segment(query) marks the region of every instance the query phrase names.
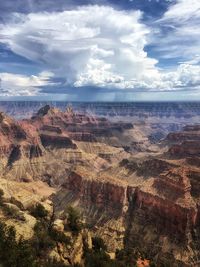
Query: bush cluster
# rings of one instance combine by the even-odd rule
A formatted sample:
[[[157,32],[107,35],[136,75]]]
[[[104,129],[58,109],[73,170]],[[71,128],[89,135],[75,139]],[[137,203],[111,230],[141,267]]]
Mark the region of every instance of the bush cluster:
[[[83,223],[81,221],[81,216],[79,211],[73,207],[69,206],[71,207],[68,207],[67,214],[67,222],[64,226],[65,230],[69,230],[73,232],[74,233],[79,233],[83,228]]]
[[[92,248],[90,251],[86,246],[84,255],[85,259],[85,267],[129,267],[126,264],[117,260],[111,260],[110,257],[107,252],[107,247],[104,241],[99,237],[96,237],[92,238]],[[130,266],[132,267],[134,265]]]
[[[4,193],[2,189],[0,189],[0,207],[3,203],[4,199]]]
[[[0,223],[0,261],[3,265],[5,267],[11,267],[9,266],[16,267],[36,267],[36,260],[35,256],[34,251],[29,241],[22,240],[16,241],[16,232],[14,228],[15,227],[10,227],[5,225],[4,223]]]
[[[31,215],[35,217],[35,218],[42,219],[47,217],[48,213],[48,211],[44,208],[42,204],[38,203],[34,206],[32,207],[31,207],[30,211]]]
[[[16,232],[14,228],[7,226],[3,223],[0,223],[0,264],[4,267],[62,267],[66,266],[65,264],[48,258],[49,252],[56,247],[57,242],[61,243],[65,246],[71,245],[71,239],[61,232],[52,227],[54,218],[49,218],[48,213],[41,204],[38,204],[29,210],[33,216],[37,218],[37,222],[34,228],[34,235],[31,240],[27,241],[22,239],[16,241]],[[84,243],[84,253],[83,257],[84,267],[135,267],[138,256],[130,250],[120,250],[116,252],[116,259],[112,261],[107,251],[107,247],[104,241],[99,237],[92,237],[92,249],[88,249],[87,245]],[[65,229],[75,234],[79,233],[84,226],[79,211],[72,207],[69,207],[67,213],[67,221],[65,225]],[[0,189],[0,202],[4,209],[3,197],[3,193]],[[7,207],[7,213],[13,215],[13,211]],[[75,264],[70,267],[81,267],[81,265]],[[152,267],[156,265],[151,262]]]

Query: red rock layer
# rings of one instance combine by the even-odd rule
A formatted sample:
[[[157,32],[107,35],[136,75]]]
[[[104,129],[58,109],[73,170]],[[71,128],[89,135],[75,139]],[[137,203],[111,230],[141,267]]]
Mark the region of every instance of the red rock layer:
[[[188,125],[190,126],[185,126],[182,132],[180,132],[172,133],[168,135],[166,140],[173,143],[173,144],[169,149],[168,154],[173,157],[186,157],[192,155],[200,155],[200,125]]]
[[[122,183],[112,183],[105,179],[104,181],[93,179],[89,179],[76,172],[72,171],[63,187],[72,193],[82,204],[83,209],[93,206],[98,210],[104,210],[110,214],[118,214],[118,216],[126,216],[126,211],[134,207],[134,211],[131,216],[136,216],[142,212],[139,211],[143,210],[148,221],[155,220],[155,223],[161,231],[166,229],[171,234],[175,233],[184,238],[187,232],[193,228],[198,224],[199,213],[197,207],[190,194],[191,186],[186,171],[181,169],[164,172],[160,177],[154,179],[152,184],[148,184],[142,187],[135,188]]]
[[[156,195],[153,195],[147,192],[141,190],[137,190],[136,204],[139,209],[144,209],[147,217],[154,218],[154,222],[159,228],[163,227],[163,230],[167,230],[167,232],[176,234],[178,231],[184,239],[187,230],[187,226],[193,226],[196,224],[197,214],[197,210],[194,206],[188,207],[183,207],[180,205],[174,203],[174,202],[167,199],[163,199]]]
[[[123,215],[123,208],[126,201],[126,190],[127,190],[126,186],[116,185],[118,184],[113,184],[109,182],[102,182],[95,180],[91,180],[83,178],[83,177],[75,172],[71,172],[67,181],[63,186],[68,190],[72,191],[78,199],[80,199],[84,206],[89,206],[93,205],[100,209],[104,209],[108,211],[112,212],[117,210],[119,215]]]

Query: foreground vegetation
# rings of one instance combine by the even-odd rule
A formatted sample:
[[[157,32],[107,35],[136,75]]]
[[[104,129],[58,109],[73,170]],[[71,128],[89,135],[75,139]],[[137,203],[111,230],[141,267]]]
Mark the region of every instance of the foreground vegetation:
[[[35,224],[33,237],[29,240],[25,240],[17,238],[15,228],[11,226],[7,226],[5,222],[0,222],[0,265],[3,267],[62,267],[66,266],[64,263],[48,257],[50,251],[57,247],[58,244],[62,244],[62,246],[73,246],[71,238],[62,231],[57,230],[53,227],[54,213],[50,218],[45,208],[40,204],[38,204],[30,208],[29,213],[37,219],[37,223]],[[139,256],[127,250],[116,251],[116,260],[111,259],[107,251],[107,247],[102,239],[98,237],[92,237],[92,247],[88,247],[87,243],[84,243],[83,251],[84,249],[81,266],[80,264],[71,265],[71,267],[132,267],[136,266],[136,260]],[[82,221],[80,213],[75,209],[69,206],[66,216],[67,220],[64,226],[64,231],[70,232],[72,236],[78,236],[85,227]],[[0,189],[0,207],[6,216],[17,220],[22,219],[17,212],[8,207],[4,202],[3,192]],[[151,264],[152,267],[156,265]]]

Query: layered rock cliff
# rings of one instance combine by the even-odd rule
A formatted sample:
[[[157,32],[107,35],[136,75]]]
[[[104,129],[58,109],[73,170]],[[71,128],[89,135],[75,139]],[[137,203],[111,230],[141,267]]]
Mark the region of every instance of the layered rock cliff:
[[[199,125],[189,125],[185,127],[184,126],[183,131],[175,133],[170,134],[167,136],[167,140],[171,143],[173,144],[169,149],[169,153],[171,156],[178,157],[186,157],[192,155],[192,156],[199,155],[200,153],[200,147],[199,143],[200,139],[200,134]]]
[[[108,247],[108,252],[115,256],[116,249],[130,251],[135,255],[146,255],[150,258],[155,260],[158,267],[169,260],[170,266],[190,266],[191,261],[195,265],[199,256],[198,246],[200,234],[198,230],[200,223],[199,144],[199,126],[186,126],[182,131],[170,134],[163,141],[158,137],[159,143],[150,140],[155,133],[158,126],[154,125],[150,126],[145,124],[135,125],[131,123],[112,122],[107,119],[74,112],[71,107],[63,112],[58,109],[46,106],[38,111],[31,119],[27,119],[17,122],[1,112],[0,121],[0,145],[1,149],[0,186],[5,192],[8,202],[14,205],[18,205],[26,215],[28,207],[36,202],[47,204],[50,200],[54,219],[64,221],[67,210],[70,206],[77,207],[82,213],[84,222],[90,229],[91,236],[99,236],[104,239]],[[53,253],[65,260],[63,255],[69,258],[70,250],[57,246]],[[77,244],[75,251],[80,250],[83,256],[83,238],[80,234]]]

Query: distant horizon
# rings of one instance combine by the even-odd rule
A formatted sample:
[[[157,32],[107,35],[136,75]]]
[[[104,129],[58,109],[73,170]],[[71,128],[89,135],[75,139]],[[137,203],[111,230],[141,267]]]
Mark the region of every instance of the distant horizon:
[[[89,103],[106,103],[110,104],[125,103],[200,103],[200,100],[154,100],[156,101],[150,100],[146,100],[140,101],[142,100],[130,101],[94,101],[84,101],[86,100],[81,101],[77,101],[59,100],[0,100],[0,103],[13,102],[26,102],[51,103],[55,103],[53,102],[60,103]]]

